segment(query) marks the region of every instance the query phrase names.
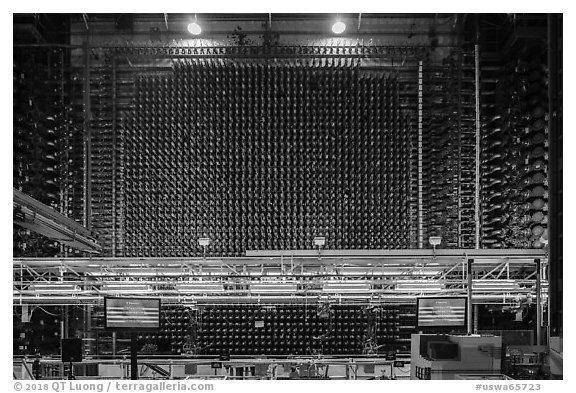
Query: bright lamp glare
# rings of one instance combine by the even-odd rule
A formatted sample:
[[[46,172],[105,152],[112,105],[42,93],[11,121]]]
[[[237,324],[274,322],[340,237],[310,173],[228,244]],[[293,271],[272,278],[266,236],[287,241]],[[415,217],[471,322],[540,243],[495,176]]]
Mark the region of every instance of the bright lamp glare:
[[[197,35],[201,34],[201,28],[199,24],[195,22],[193,22],[188,25],[188,31],[193,35]]]
[[[338,21],[334,23],[332,27],[332,31],[336,34],[340,34],[344,32],[346,28],[346,27],[345,23],[341,21]]]

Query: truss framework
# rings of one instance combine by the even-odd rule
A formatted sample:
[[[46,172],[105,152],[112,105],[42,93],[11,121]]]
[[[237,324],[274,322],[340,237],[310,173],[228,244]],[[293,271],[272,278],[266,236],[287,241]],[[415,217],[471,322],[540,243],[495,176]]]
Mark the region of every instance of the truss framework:
[[[69,259],[13,259],[13,305],[36,304],[99,304],[105,296],[142,296],[161,297],[165,303],[184,303],[188,304],[254,302],[260,303],[313,302],[325,301],[378,303],[385,302],[413,302],[419,296],[466,296],[468,287],[467,265],[472,262],[473,302],[477,304],[495,303],[512,304],[527,298],[536,298],[537,265],[541,266],[541,299],[547,301],[547,255],[540,250],[390,250],[326,250],[321,251],[249,251],[247,257],[235,258],[91,258]]]

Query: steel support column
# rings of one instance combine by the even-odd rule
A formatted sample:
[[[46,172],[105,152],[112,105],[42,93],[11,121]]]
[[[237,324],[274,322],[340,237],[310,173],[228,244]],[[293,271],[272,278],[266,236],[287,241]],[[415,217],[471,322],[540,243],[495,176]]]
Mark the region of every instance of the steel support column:
[[[69,307],[70,306],[66,305],[62,307],[62,314],[63,330],[61,336],[62,339],[70,337],[69,336],[69,311]]]
[[[84,117],[83,121],[84,143],[84,226],[91,231],[92,227],[91,222],[92,210],[91,206],[92,202],[92,159],[91,136],[91,123],[90,73],[90,47],[87,40],[83,45],[84,51],[83,98],[83,105]]]
[[[562,46],[561,39],[562,35],[562,14],[548,14],[548,76],[549,118],[548,122],[549,134],[549,166],[548,170],[549,204],[548,224],[549,246],[549,296],[550,336],[563,336],[563,283],[562,279],[563,273],[563,239],[562,235],[563,215],[563,197],[562,162],[563,158],[562,149],[563,145],[562,136]]]
[[[473,322],[472,307],[472,296],[473,290],[472,285],[472,267],[473,259],[468,259],[467,264],[467,299],[468,297],[467,306],[467,335],[471,335],[473,331],[472,326]]]
[[[424,229],[423,206],[423,131],[423,61],[419,61],[418,68],[418,170],[418,214],[418,248],[424,248]]]
[[[480,172],[481,168],[480,161],[481,132],[480,123],[480,61],[479,46],[477,43],[475,46],[475,112],[476,134],[475,159],[475,248],[480,249],[480,222],[481,218],[480,205]]]
[[[138,380],[138,364],[137,360],[138,342],[138,337],[137,333],[131,333],[131,380]]]
[[[474,308],[473,318],[474,322],[473,329],[474,334],[477,334],[478,332],[479,320],[478,321],[479,315],[479,305],[475,303]]]
[[[111,256],[116,257],[116,238],[117,234],[116,227],[116,179],[117,175],[116,166],[117,133],[116,94],[117,96],[116,87],[116,58],[112,57],[112,73],[111,77],[112,91],[112,149],[111,153],[112,155],[112,183],[111,210],[112,228],[111,251]]]
[[[541,295],[541,263],[540,259],[535,259],[536,265],[536,314],[537,320],[536,325],[536,345],[542,345],[542,318]]]
[[[458,161],[457,170],[458,174],[457,183],[458,219],[458,232],[457,234],[458,238],[457,242],[458,248],[462,248],[462,99],[461,95],[462,83],[462,64],[463,60],[461,51],[460,53],[459,51],[457,61],[457,80],[458,102],[458,136],[457,145],[458,149],[457,154],[457,163]]]

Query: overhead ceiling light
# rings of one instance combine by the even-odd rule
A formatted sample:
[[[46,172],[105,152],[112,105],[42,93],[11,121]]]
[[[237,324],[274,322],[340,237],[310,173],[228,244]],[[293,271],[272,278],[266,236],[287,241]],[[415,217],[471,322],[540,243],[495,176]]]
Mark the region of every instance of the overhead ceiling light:
[[[126,283],[119,283],[117,284],[111,284],[103,285],[102,288],[103,291],[111,293],[146,293],[151,290],[150,286],[142,284]]]
[[[189,24],[188,25],[188,31],[193,35],[200,35],[202,31],[201,27],[200,26],[197,22],[197,18],[196,15],[194,21]]]
[[[491,291],[513,291],[519,289],[519,285],[516,281],[512,280],[489,280],[475,279],[472,286],[473,290],[482,291],[482,290]]]
[[[188,25],[188,31],[193,35],[200,35],[201,33],[201,29],[200,25],[195,22],[193,22]]]
[[[407,291],[430,292],[436,292],[445,289],[445,284],[441,283],[437,283],[432,281],[420,280],[401,280],[396,285],[396,291]]]
[[[250,284],[250,293],[266,293],[270,294],[287,293],[293,293],[297,292],[297,284],[289,282],[265,282],[261,283],[255,284]]]
[[[50,284],[39,284],[31,285],[29,288],[38,293],[75,293],[81,290],[77,285],[69,284],[52,283]]]
[[[338,282],[328,282],[323,285],[323,292],[328,293],[351,293],[368,292],[372,289],[370,283],[361,281],[342,281]]]
[[[177,285],[175,289],[179,292],[190,293],[200,293],[198,294],[207,293],[220,293],[225,291],[223,284],[219,283],[213,283],[198,281],[199,282],[194,282],[185,282]]]
[[[333,25],[332,27],[332,31],[336,34],[341,34],[344,32],[346,28],[346,24],[340,20],[337,20]]]

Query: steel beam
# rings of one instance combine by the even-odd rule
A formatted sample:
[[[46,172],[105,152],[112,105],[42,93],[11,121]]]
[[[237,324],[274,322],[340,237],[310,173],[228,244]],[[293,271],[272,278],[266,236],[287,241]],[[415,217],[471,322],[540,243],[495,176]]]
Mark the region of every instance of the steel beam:
[[[338,257],[342,258],[351,257],[356,257],[417,258],[428,257],[426,258],[441,257],[489,257],[532,258],[536,256],[546,257],[546,251],[539,249],[436,249],[436,251],[429,249],[399,249],[395,250],[375,249],[353,250],[323,250],[323,259],[326,257]],[[317,258],[316,250],[246,250],[246,257],[278,257],[282,256],[303,257],[313,257]]]
[[[101,246],[91,234],[89,230],[81,225],[52,208],[42,203],[18,190],[13,189],[13,203],[20,211],[24,217],[24,221],[20,218],[14,218],[14,223],[18,225],[44,235],[59,242],[83,251],[93,253],[98,253],[102,250]]]

